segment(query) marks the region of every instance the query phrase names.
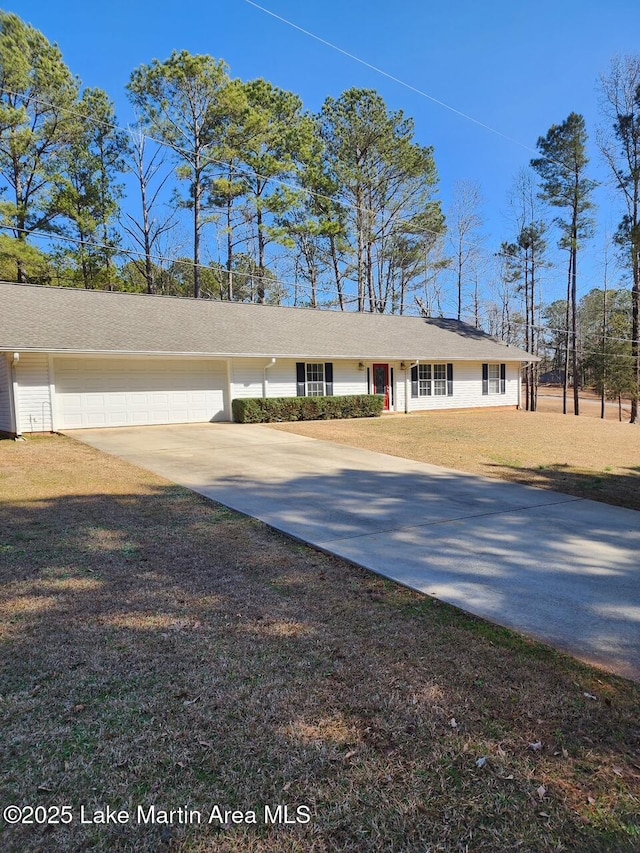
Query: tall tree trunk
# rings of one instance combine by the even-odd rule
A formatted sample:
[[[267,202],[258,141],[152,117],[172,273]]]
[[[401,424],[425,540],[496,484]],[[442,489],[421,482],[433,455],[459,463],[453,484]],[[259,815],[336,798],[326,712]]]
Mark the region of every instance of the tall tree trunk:
[[[264,305],[265,299],[265,256],[266,242],[264,232],[262,209],[258,202],[257,211],[257,220],[258,258],[258,287],[257,294],[259,303]]]
[[[330,239],[330,247],[332,262],[336,285],[336,289],[337,293],[340,310],[344,311],[345,309],[342,277],[340,273],[335,236],[331,234]]]
[[[232,218],[231,209],[232,211],[232,202],[231,195],[228,195],[226,205],[227,235],[227,259],[226,263],[227,275],[227,297],[229,301],[233,301],[234,296],[233,287],[233,258],[234,248],[232,230],[231,226]]]
[[[462,240],[460,239],[458,248],[457,267],[457,320],[461,321],[462,305],[462,269],[463,265],[462,250],[463,252]]]
[[[367,291],[369,303],[369,310],[372,314],[377,311],[376,299],[374,290],[373,273],[372,244],[371,240],[367,240],[366,247],[366,277]]]
[[[363,208],[364,202],[362,190],[359,185],[356,192],[356,203],[357,207],[356,216],[357,242],[357,267],[358,289],[358,311],[362,313],[365,309],[365,286],[366,274],[365,251],[364,226],[364,213]]]
[[[143,235],[145,258],[145,276],[147,287],[147,293],[152,294],[156,293],[155,278],[155,274],[151,254],[151,225],[149,219],[149,212],[147,198],[147,188],[143,173],[141,168],[140,175],[140,184],[142,205],[143,227]]]
[[[640,223],[635,226],[632,238],[632,255],[633,277],[632,302],[632,355],[635,377],[634,388],[635,392],[632,396],[631,405],[630,423],[635,424],[639,423],[638,398],[640,391],[640,345],[639,341],[640,333]],[[634,213],[637,223],[638,217],[637,204]]]
[[[534,301],[535,293],[534,289],[535,285],[535,262],[532,252],[530,276],[530,341],[531,353],[535,356],[535,320]],[[535,365],[532,361],[529,366],[530,376],[530,409],[532,412],[536,410],[536,393],[535,370]]]
[[[201,216],[201,173],[199,165],[199,155],[196,151],[194,170],[194,298],[200,298],[201,284],[200,259],[200,238]]]
[[[531,336],[530,313],[530,278],[529,249],[525,247],[524,266],[524,284],[525,306],[525,349],[527,353],[531,353]],[[526,366],[524,373],[525,385],[525,410],[530,411],[531,391],[531,361]]]
[[[474,290],[474,318],[475,328],[478,329],[480,328],[479,306],[479,286],[477,273],[475,277]]]
[[[601,385],[601,419],[605,419],[606,415],[606,381],[607,377],[606,366],[606,347],[607,315],[607,269],[605,260],[604,292],[603,297],[602,336],[601,339],[601,375],[600,379]]]
[[[577,230],[574,225],[572,253],[573,253],[572,280],[571,294],[572,304],[572,344],[573,348],[572,359],[573,383],[574,413],[575,417],[579,415],[579,387],[578,364],[577,339]]]
[[[563,390],[563,414],[567,415],[567,402],[569,378],[569,363],[570,341],[570,319],[571,291],[573,253],[570,251],[569,258],[566,310],[565,313],[565,342],[564,365]]]

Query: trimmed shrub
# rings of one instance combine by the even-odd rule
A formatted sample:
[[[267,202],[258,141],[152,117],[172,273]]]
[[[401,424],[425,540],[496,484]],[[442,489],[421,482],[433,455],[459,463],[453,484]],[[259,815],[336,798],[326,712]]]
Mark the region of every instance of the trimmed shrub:
[[[327,419],[337,419],[380,416],[384,406],[384,397],[376,395],[350,395],[346,396],[258,398],[239,398],[232,401],[233,421],[240,423],[261,423]]]

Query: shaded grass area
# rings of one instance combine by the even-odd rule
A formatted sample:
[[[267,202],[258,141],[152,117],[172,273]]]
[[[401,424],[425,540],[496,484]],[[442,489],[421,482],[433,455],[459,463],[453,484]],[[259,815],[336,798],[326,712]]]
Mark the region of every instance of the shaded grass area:
[[[640,845],[640,691],[636,685],[582,665],[552,650],[298,544],[257,523],[147,473],[67,439],[53,437],[21,443],[0,442],[2,668],[0,684],[2,804],[72,804],[77,818],[69,827],[8,827],[0,821],[0,849],[9,853],[45,851],[221,851],[227,853],[298,851],[633,851]],[[187,808],[202,814],[201,824],[103,826],[78,823],[79,808],[147,809],[153,804],[164,810]],[[308,806],[309,824],[264,825],[263,805]],[[214,806],[256,811],[257,824],[206,823]]]
[[[531,413],[513,410],[467,410],[450,412],[446,411],[388,416],[376,421],[346,421],[281,424],[275,428],[459,470],[552,490],[633,509],[640,509],[640,430],[638,426],[593,418],[542,412]]]

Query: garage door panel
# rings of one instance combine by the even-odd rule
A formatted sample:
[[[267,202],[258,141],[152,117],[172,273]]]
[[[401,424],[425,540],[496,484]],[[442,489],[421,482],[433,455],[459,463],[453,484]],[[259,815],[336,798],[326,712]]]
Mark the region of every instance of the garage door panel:
[[[107,426],[107,422],[106,415],[102,412],[89,412],[86,418],[88,426],[94,427],[98,427]],[[80,414],[80,420],[82,420],[82,416]]]
[[[98,359],[56,358],[54,366],[58,419],[62,428],[72,428],[196,422],[204,422],[225,419],[226,369],[224,363],[212,360]]]

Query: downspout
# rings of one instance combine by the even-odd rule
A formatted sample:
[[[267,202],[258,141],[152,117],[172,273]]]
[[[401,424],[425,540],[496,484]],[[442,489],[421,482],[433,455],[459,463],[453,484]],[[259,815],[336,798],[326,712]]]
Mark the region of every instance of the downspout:
[[[264,367],[263,370],[263,399],[267,399],[267,378],[266,374],[267,370],[274,366],[277,360],[274,356]]]
[[[15,352],[10,363],[10,372],[11,392],[9,396],[12,422],[13,422],[15,438],[17,440],[24,440],[20,428],[20,420],[18,394],[18,383],[16,371],[16,367],[20,359],[20,354]]]
[[[415,362],[409,364],[409,366],[405,368],[405,414],[409,414],[409,401],[410,397],[409,390],[409,379],[411,372],[412,368],[419,365],[420,361],[416,360]]]

